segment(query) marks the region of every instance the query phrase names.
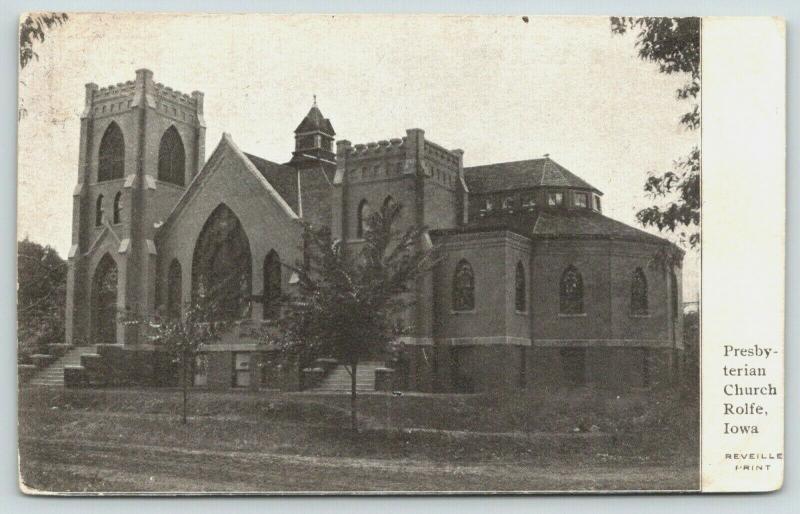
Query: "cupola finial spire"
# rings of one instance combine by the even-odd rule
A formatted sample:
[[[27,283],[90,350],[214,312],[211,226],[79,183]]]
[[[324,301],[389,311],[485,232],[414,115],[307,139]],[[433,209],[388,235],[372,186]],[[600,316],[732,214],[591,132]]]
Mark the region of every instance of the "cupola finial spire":
[[[313,106],[316,107],[317,105],[317,95],[315,94],[313,94]]]

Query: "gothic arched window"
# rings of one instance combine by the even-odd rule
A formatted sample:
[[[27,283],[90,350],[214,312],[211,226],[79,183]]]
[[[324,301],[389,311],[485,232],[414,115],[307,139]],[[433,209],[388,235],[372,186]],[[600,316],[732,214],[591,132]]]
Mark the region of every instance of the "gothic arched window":
[[[159,150],[158,171],[158,180],[182,186],[184,185],[185,167],[185,150],[180,135],[173,125],[162,136]]]
[[[167,312],[165,313],[169,319],[176,320],[181,317],[182,307],[182,270],[178,259],[173,259],[168,270],[167,285]]]
[[[583,283],[582,276],[574,266],[570,265],[562,275],[560,283],[560,312],[563,314],[580,314],[584,313],[583,295]]]
[[[122,192],[118,192],[115,196],[113,204],[113,223],[117,224],[121,222],[122,200]]]
[[[382,205],[384,209],[388,208],[388,207],[396,205],[396,201],[394,199],[391,195],[388,195],[384,200]]]
[[[647,280],[642,268],[637,267],[633,274],[631,285],[631,312],[634,314],[648,314],[648,291]]]
[[[359,204],[357,212],[357,225],[356,232],[357,238],[363,238],[366,228],[368,228],[368,219],[370,215],[370,210],[369,205],[366,199],[363,199]]]
[[[454,311],[467,311],[474,310],[475,306],[474,293],[474,275],[472,267],[466,259],[462,259],[456,266],[453,278],[452,293],[452,307]]]
[[[125,146],[122,131],[116,123],[112,122],[106,130],[101,140],[99,152],[98,182],[122,178],[124,173]]]
[[[279,314],[279,302],[281,295],[282,282],[281,271],[281,264],[278,254],[272,249],[265,258],[263,268],[263,280],[264,284],[263,297],[263,319],[275,319]]]
[[[516,266],[515,279],[515,311],[522,312],[526,311],[526,281],[524,265],[519,261]]]
[[[670,295],[672,311],[672,316],[674,320],[678,317],[679,309],[678,287],[678,283],[676,275],[674,270],[670,270]]]
[[[103,222],[103,218],[104,214],[103,209],[103,194],[97,196],[95,208],[95,226],[101,226]]]

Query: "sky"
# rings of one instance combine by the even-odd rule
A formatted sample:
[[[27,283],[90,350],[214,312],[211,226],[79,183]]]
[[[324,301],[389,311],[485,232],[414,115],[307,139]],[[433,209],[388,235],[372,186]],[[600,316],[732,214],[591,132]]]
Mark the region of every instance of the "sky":
[[[134,79],[136,68],[152,69],[156,81],[188,94],[195,89],[205,92],[206,157],[210,156],[225,131],[245,151],[279,162],[290,159],[294,129],[311,106],[313,95],[341,138],[357,144],[403,136],[407,128],[423,128],[428,139],[450,149],[464,149],[464,166],[536,158],[545,154],[604,192],[603,214],[637,227],[635,212],[651,204],[642,187],[649,171],[664,171],[699,143],[699,132],[687,131],[678,120],[691,106],[675,98],[675,90],[687,80],[685,76],[660,74],[656,65],[638,59],[632,36],[612,35],[606,17],[521,17],[330,15],[244,15],[74,14],[64,26],[53,29],[35,49],[40,56],[20,73],[20,99],[27,114],[18,125],[18,237],[50,245],[66,257],[71,237],[72,190],[77,181],[80,116],[83,109],[84,83],[95,82],[101,87]],[[684,301],[696,300],[699,286],[699,253],[688,250],[684,262]]]

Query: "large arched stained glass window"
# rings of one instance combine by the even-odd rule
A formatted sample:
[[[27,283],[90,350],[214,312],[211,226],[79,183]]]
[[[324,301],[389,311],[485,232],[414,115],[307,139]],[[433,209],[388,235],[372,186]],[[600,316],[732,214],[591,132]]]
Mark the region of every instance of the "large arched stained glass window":
[[[519,261],[516,266],[515,279],[515,311],[522,312],[526,311],[527,302],[526,293],[526,281],[524,265]]]
[[[648,289],[647,280],[642,268],[637,267],[633,273],[631,285],[631,312],[634,314],[648,314]]]
[[[99,154],[98,182],[122,178],[124,174],[125,146],[122,131],[116,123],[112,122],[107,128],[100,142]]]
[[[574,266],[571,265],[563,272],[560,283],[560,312],[563,314],[580,314],[584,313],[583,291],[583,282],[581,274]]]
[[[233,211],[224,204],[220,204],[208,218],[199,236],[195,247],[192,264],[192,300],[205,306],[210,310],[209,315],[218,320],[236,320],[249,318],[252,286],[251,277],[251,257],[249,241],[239,220]]]
[[[158,173],[158,180],[182,186],[184,185],[185,165],[185,150],[180,135],[175,127],[171,126],[162,136],[159,150]]]
[[[453,278],[452,295],[452,307],[454,311],[467,311],[474,310],[475,306],[474,291],[474,275],[472,267],[467,260],[462,259],[456,267]]]

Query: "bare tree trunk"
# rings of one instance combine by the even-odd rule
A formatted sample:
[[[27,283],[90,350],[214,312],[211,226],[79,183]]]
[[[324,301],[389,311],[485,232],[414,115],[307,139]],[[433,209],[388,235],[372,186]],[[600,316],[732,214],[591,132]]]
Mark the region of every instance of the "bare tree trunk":
[[[358,364],[357,361],[351,364],[351,429],[354,435],[358,432],[357,413],[357,394],[356,390],[357,384],[357,368]]]
[[[187,372],[186,359],[184,355],[183,361],[182,384],[183,399],[182,422],[183,424],[187,424]]]

